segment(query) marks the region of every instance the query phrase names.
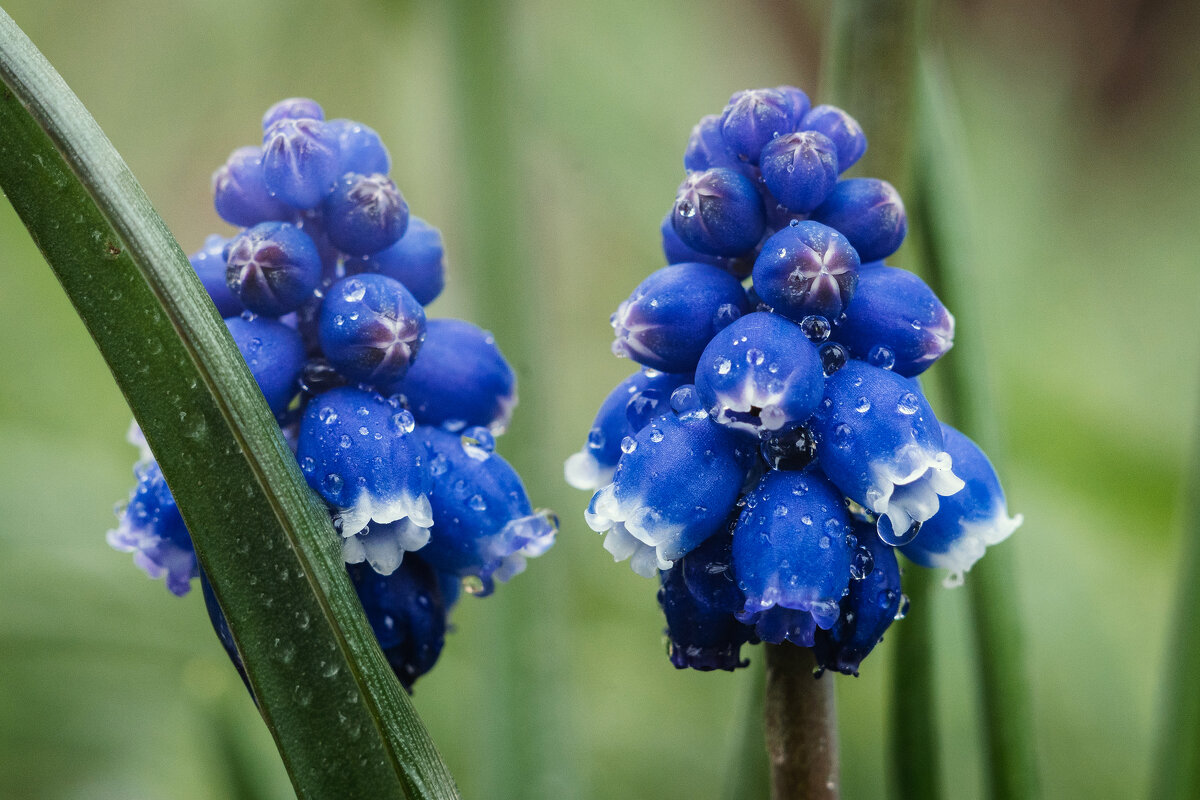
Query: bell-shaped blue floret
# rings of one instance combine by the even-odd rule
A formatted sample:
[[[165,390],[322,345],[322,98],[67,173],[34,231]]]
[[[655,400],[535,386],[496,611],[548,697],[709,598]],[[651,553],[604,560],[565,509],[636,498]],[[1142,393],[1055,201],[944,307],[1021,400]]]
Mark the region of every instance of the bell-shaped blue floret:
[[[534,511],[519,476],[507,462],[473,437],[461,436],[436,427],[422,426],[417,432],[425,447],[432,480],[431,498],[433,519],[430,541],[421,551],[421,557],[439,570],[463,577],[474,576],[482,581],[481,594],[491,593],[494,579],[505,581],[524,570],[526,558],[539,556],[553,544],[556,528],[551,515]]]
[[[263,143],[263,171],[265,183],[272,196],[297,209],[310,209],[318,206],[333,187],[339,177],[340,157],[337,134],[327,129],[323,122],[309,118],[290,119],[284,118],[276,121],[265,131]]]
[[[585,516],[588,525],[597,532],[607,532],[604,545],[617,562],[631,557],[631,566],[636,574],[652,578],[658,569],[670,569],[673,563],[720,529],[732,510],[757,448],[730,430],[711,421],[705,411],[695,411],[682,416],[666,415],[656,418],[622,446],[624,452],[611,482],[594,494]]]
[[[757,245],[763,234],[765,222],[762,200],[753,182],[741,172],[723,167],[716,167],[705,171],[691,173],[678,188],[672,215],[672,223],[681,240],[689,247],[708,254],[732,257],[742,255]]]
[[[277,122],[284,119],[303,119],[324,120],[324,112],[322,108],[316,101],[309,98],[296,97],[282,99],[272,105],[264,114],[262,121],[262,127],[265,132]]]
[[[836,184],[839,172],[835,145],[821,133],[813,131],[803,131],[780,135],[763,148],[760,163],[763,181],[773,196],[790,212],[808,213],[821,204]]]
[[[415,427],[412,414],[376,394],[352,387],[340,387],[311,399],[301,421],[297,457],[308,484],[336,509],[335,523],[345,538],[357,534],[373,522],[383,525],[405,519],[409,527],[428,528],[433,522],[429,499],[430,483],[424,449],[419,439],[412,434]],[[378,535],[382,532],[372,528],[370,535]]]
[[[731,98],[721,117],[723,137],[733,151],[742,159],[753,164],[758,164],[760,152],[775,136],[795,130],[799,122],[797,98],[792,92],[785,93],[775,89],[755,89],[736,92]]]
[[[963,491],[944,499],[937,514],[923,525],[917,537],[900,549],[905,556],[921,566],[948,569],[949,574],[945,581],[947,587],[962,584],[964,574],[983,556],[986,548],[1007,539],[1024,520],[1021,514],[1009,517],[1004,494],[993,466],[979,447],[965,435],[944,423],[942,429],[945,450],[952,456],[955,473],[966,482]]]
[[[738,622],[731,611],[716,609],[706,604],[691,592],[684,576],[684,569],[699,551],[699,547],[670,570],[661,572],[661,585],[657,597],[667,622],[668,654],[671,663],[678,669],[692,668],[701,671],[724,670],[729,671],[749,665],[742,657],[740,651],[743,644],[757,642],[753,629]]]
[[[417,355],[425,338],[426,320],[422,306],[400,282],[380,274],[366,273],[345,278],[329,287],[322,303],[319,320],[319,341],[326,357],[339,371],[355,381],[374,384],[387,384],[402,378]]]
[[[371,255],[394,245],[405,233],[409,220],[409,207],[397,187],[386,175],[377,173],[367,175],[348,173],[340,178],[336,185],[323,201],[322,212],[326,232],[332,244],[349,255],[361,257]]]
[[[264,396],[272,412],[279,418],[285,413],[290,402],[299,391],[299,379],[306,361],[305,348],[300,334],[294,329],[275,319],[264,317],[247,317],[237,316],[225,320],[226,326]]]
[[[840,602],[841,614],[833,628],[817,631],[813,652],[820,667],[857,676],[860,664],[879,642],[899,613],[905,599],[901,592],[900,571],[894,548],[881,540],[871,526],[859,523],[855,527],[858,545],[851,571],[849,593]]]
[[[295,210],[270,194],[266,186],[262,165],[262,151],[260,147],[246,146],[234,151],[223,166],[217,169],[212,176],[215,209],[220,217],[231,224],[247,227],[266,221],[279,220],[287,221],[293,218]]]
[[[445,280],[444,251],[442,236],[437,229],[418,217],[410,216],[408,226],[403,236],[393,245],[366,258],[358,264],[347,262],[347,272],[367,271],[379,273],[400,281],[422,305],[428,305],[442,292]]]
[[[740,318],[715,336],[705,349],[697,366],[695,384],[700,400],[716,422],[759,437],[803,424],[816,409],[824,391],[824,373],[817,349],[795,323],[771,313],[755,312]]]
[[[706,115],[692,129],[684,154],[684,167],[689,172],[705,171],[717,167],[740,169],[742,162],[727,144],[722,133],[721,115]]]
[[[896,251],[903,241],[907,231],[907,221],[905,209],[899,194],[889,182],[871,178],[856,178],[839,181],[821,205],[812,212],[812,219],[836,229],[841,232],[857,252],[860,259],[869,262],[883,259]]]
[[[812,221],[790,223],[766,240],[753,268],[754,288],[760,298],[778,313],[798,322],[811,315],[836,318],[850,301],[855,290],[860,263],[858,254],[845,236],[828,226]]]
[[[670,398],[675,389],[691,380],[691,375],[663,373],[643,368],[618,384],[604,400],[594,420],[583,449],[566,460],[564,470],[566,481],[575,488],[594,491],[610,481],[622,454],[621,445],[626,437],[636,436],[637,432],[655,416],[671,413]]]
[[[325,122],[326,131],[331,132],[338,142],[339,158],[338,174],[355,173],[366,175],[378,173],[386,175],[390,169],[390,157],[377,132],[364,124],[348,119],[336,119]]]
[[[839,170],[843,172],[859,160],[867,148],[867,140],[860,124],[842,109],[831,105],[820,105],[811,109],[802,119],[800,129],[816,131],[824,135],[834,143],[837,153]]]
[[[755,624],[759,638],[777,644],[785,639],[801,646],[811,646],[814,629],[831,627],[839,616],[839,603],[847,588],[855,547],[851,521],[840,492],[819,471],[785,472],[770,470],[747,496],[733,536],[733,565],[738,584],[747,598],[740,620]]]
[[[660,230],[663,253],[668,265],[696,262],[710,264],[720,268],[740,279],[750,276],[753,265],[754,257],[723,257],[700,252],[689,247],[680,239],[673,226],[671,212],[664,217]]]
[[[940,425],[916,383],[893,372],[852,360],[826,380],[826,394],[813,418],[812,427],[822,470],[845,495],[879,516],[879,535],[896,546],[910,540],[938,510],[940,497],[956,494],[965,484],[954,472],[951,455],[945,451]]]
[[[896,373],[909,377],[920,374],[952,347],[954,332],[954,318],[928,286],[917,275],[902,269],[882,266],[860,271],[855,293],[844,315],[837,323],[833,338],[847,348],[853,357],[880,366],[890,366]]]
[[[446,628],[446,604],[437,572],[419,558],[406,559],[402,567],[386,577],[365,566],[349,565],[347,570],[369,623],[387,660],[403,686],[410,691],[415,680],[430,670],[436,662],[443,647]]]
[[[245,308],[256,314],[277,317],[298,309],[311,297],[321,278],[323,266],[321,256],[311,237],[303,230],[289,223],[265,222],[248,229],[237,236],[228,247],[226,275],[227,284]]]
[[[134,472],[138,482],[127,504],[118,510],[118,527],[107,533],[108,544],[118,551],[134,553],[134,562],[152,578],[164,577],[168,590],[179,597],[187,594],[191,587],[191,579],[199,575],[195,553],[188,531],[157,463],[150,460],[143,460],[135,465]]]
[[[663,372],[684,373],[694,370],[704,348],[716,333],[748,310],[748,299],[738,279],[711,264],[685,263],[661,268],[642,281],[627,300],[623,301],[610,319],[615,333],[613,351],[616,355],[630,358],[640,364]]]
[[[231,240],[215,233],[206,238],[203,248],[191,254],[188,259],[222,318],[235,316],[243,312],[243,306],[238,298],[229,287],[226,280],[227,265],[224,250]]]
[[[400,394],[419,424],[439,426],[451,431],[460,431],[467,427],[482,426],[498,436],[506,429],[517,401],[515,376],[491,334],[466,321],[446,318],[426,320],[426,337],[419,356],[412,364],[403,379],[380,387],[387,395]]]

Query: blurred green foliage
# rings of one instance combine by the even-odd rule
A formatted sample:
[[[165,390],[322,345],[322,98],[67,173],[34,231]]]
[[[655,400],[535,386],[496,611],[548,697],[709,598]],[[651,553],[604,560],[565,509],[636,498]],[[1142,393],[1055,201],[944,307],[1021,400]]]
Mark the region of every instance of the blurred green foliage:
[[[490,131],[464,128],[464,83],[456,74],[454,9],[427,4],[350,0],[341,4],[15,0],[4,5],[97,117],[187,251],[224,226],[211,209],[208,176],[234,147],[256,141],[258,115],[277,98],[301,93],[378,129],[393,150],[394,176],[416,213],[444,229],[451,260],[449,288],[430,313],[475,318],[529,344],[509,352],[526,392],[502,451],[515,457],[536,504],[556,508],[564,523],[558,546],[488,600],[463,599],[439,667],[417,684],[415,702],[467,798],[512,797],[506,765],[515,752],[534,772],[522,797],[716,797],[736,735],[743,675],[678,673],[665,660],[654,585],[611,562],[580,518],[587,498],[562,484],[560,462],[580,445],[601,396],[633,367],[609,355],[607,315],[643,275],[660,265],[657,226],[682,175],[681,154],[690,126],[740,88],[789,82],[815,90],[824,22],[820,3],[559,3],[531,0],[504,7],[494,32],[508,56],[497,102],[511,127],[509,203],[481,210],[475,196],[493,177],[467,150]],[[1003,474],[1012,509],[1027,520],[1010,544],[1018,557],[1047,797],[1132,797],[1144,789],[1176,563],[1179,472],[1195,426],[1200,292],[1191,197],[1200,174],[1200,77],[1190,44],[1200,27],[1187,3],[1065,5],[1049,11],[1030,1],[995,11],[975,2],[939,7],[934,26],[965,115],[974,220],[978,316],[957,321],[984,331],[993,370],[993,407],[1008,437]],[[178,601],[103,543],[113,503],[129,493],[134,450],[122,441],[129,414],[99,356],[14,214],[0,207],[0,773],[0,796],[29,798],[286,797],[290,791],[268,736],[207,624],[198,592]],[[977,796],[981,769],[963,591],[935,592],[945,777],[950,796]],[[883,794],[887,642],[856,679],[838,679],[845,797]],[[500,214],[510,226],[487,224],[498,263],[520,263],[525,281],[500,293],[488,259],[461,255],[477,214]]]

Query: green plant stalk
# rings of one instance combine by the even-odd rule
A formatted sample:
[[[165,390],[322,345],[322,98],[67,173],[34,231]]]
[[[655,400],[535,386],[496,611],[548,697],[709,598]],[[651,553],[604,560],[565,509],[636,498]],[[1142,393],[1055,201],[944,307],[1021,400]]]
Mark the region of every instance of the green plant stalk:
[[[766,692],[764,704],[764,723],[771,780],[771,800],[836,800],[840,793],[836,710],[834,690],[835,674],[830,672],[815,676],[816,662],[811,649],[785,642],[779,645],[763,644],[766,667]]]
[[[921,47],[928,25],[925,0],[844,0],[833,5],[831,44],[825,63],[825,89],[821,100],[842,106],[858,120],[868,135],[869,148],[854,170],[856,174],[886,178],[906,198],[912,198],[915,121],[917,110],[917,72]],[[909,569],[904,582],[913,604],[908,618],[890,630],[893,665],[890,692],[891,718],[888,759],[893,768],[893,785],[900,797],[936,800],[940,797],[940,762],[936,724],[937,697],[934,690],[932,614],[923,605],[927,577]]]
[[[530,242],[529,210],[534,205],[525,194],[528,171],[522,163],[520,100],[513,77],[518,71],[510,35],[516,27],[511,6],[480,0],[455,0],[447,9],[459,126],[461,166],[470,188],[461,205],[464,224],[460,262],[470,277],[475,320],[493,333],[502,351],[513,357],[520,399],[509,433],[497,446],[524,478],[535,505],[548,486],[562,484],[562,454],[553,452],[550,428],[552,379],[546,369],[556,336],[549,315],[537,313],[542,304],[556,301],[542,296],[542,280]],[[572,704],[562,677],[562,648],[569,637],[563,612],[570,587],[566,568],[545,563],[556,556],[554,549],[529,567],[538,573],[535,580],[516,580],[499,588],[493,600],[500,623],[490,631],[487,650],[496,678],[506,689],[489,693],[480,716],[491,720],[483,761],[489,793],[498,797],[557,798],[578,792],[569,715]]]
[[[979,683],[987,755],[986,780],[988,795],[995,800],[1035,800],[1041,795],[1029,678],[1025,658],[1014,549],[1003,545],[992,548],[971,571],[966,582],[971,603],[971,623],[980,669]],[[929,56],[922,64],[920,100],[921,135],[917,158],[916,204],[911,216],[919,222],[928,282],[946,305],[971,320],[974,292],[969,272],[968,224],[960,199],[967,194],[961,132],[948,84]],[[985,350],[975,327],[965,326],[956,333],[955,349],[944,358],[935,373],[947,388],[945,417],[977,441],[997,463],[1003,462],[997,422],[990,409]]]
[[[191,533],[200,559],[226,614],[266,724],[273,735],[298,796],[308,798],[367,797],[456,798],[458,793],[433,745],[381,653],[349,583],[327,514],[308,488],[245,364],[185,257],[122,160],[78,99],[7,14],[0,13],[0,183],[98,345],[155,453]]]
[[[1181,522],[1180,569],[1174,618],[1170,628],[1160,695],[1150,796],[1159,800],[1189,800],[1200,795],[1200,681],[1200,638],[1195,634],[1200,628],[1200,518],[1190,510],[1195,498],[1200,495],[1200,429],[1193,433],[1192,451],[1178,506]]]
[[[893,666],[890,697],[890,745],[888,753],[889,781],[893,795],[901,800],[937,800],[942,797],[940,745],[936,720],[937,711],[931,687],[935,681],[934,632],[932,593],[935,589],[935,573],[906,563],[903,582],[904,590],[911,604],[906,619],[894,625],[890,637]],[[918,691],[907,691],[915,683]]]

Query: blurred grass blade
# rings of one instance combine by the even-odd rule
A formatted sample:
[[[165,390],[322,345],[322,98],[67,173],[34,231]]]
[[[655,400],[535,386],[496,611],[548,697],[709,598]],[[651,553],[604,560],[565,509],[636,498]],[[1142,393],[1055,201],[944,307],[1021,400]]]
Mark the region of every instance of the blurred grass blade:
[[[966,582],[971,602],[971,626],[980,663],[979,684],[987,750],[986,781],[989,796],[995,800],[1030,800],[1040,797],[1030,684],[1025,663],[1019,597],[1015,584],[1015,553],[1011,545],[993,547],[971,571]],[[962,150],[963,137],[946,80],[930,57],[924,59],[920,73],[920,134],[916,165],[916,206],[910,214],[920,223],[929,283],[945,304],[966,319],[971,319],[974,293],[969,274],[968,224],[961,199],[968,194]],[[996,463],[1002,463],[997,423],[991,410],[984,351],[977,326],[965,325],[956,334],[955,348],[934,373],[947,385],[945,417],[979,443]]]
[[[742,800],[746,798],[764,798],[770,795],[770,770],[764,743],[764,732],[765,654],[760,653],[742,674],[735,702],[734,718],[730,730],[728,744],[728,760],[722,797],[726,800]]]
[[[831,47],[826,63],[826,96],[822,101],[840,105],[859,121],[867,135],[869,146],[854,174],[883,178],[892,184],[910,204],[920,187],[914,188],[913,164],[919,57],[928,28],[927,5],[923,0],[850,0],[833,4]],[[933,650],[933,614],[928,602],[929,576],[922,570],[907,569],[903,582],[913,604],[907,619],[891,628],[893,666],[889,691],[891,711],[888,748],[892,787],[901,800],[935,800],[942,796]],[[911,235],[893,263],[911,263],[915,236]],[[920,224],[916,214],[910,212],[910,228]]]
[[[1159,694],[1159,710],[1149,796],[1163,800],[1183,800],[1200,796],[1200,646],[1200,638],[1195,634],[1200,628],[1200,518],[1190,508],[1200,490],[1200,427],[1193,434],[1192,453],[1176,512],[1181,520],[1180,567],[1174,620],[1167,630],[1170,638],[1165,649],[1164,675]]]
[[[350,586],[327,514],[312,495],[236,348],[184,256],[130,172],[78,99],[9,17],[0,10],[0,183],[83,319],[138,419],[173,491],[237,641],[265,721],[274,736],[297,793],[302,797],[451,798],[458,795],[441,759],[378,648]]]
[[[889,779],[896,797],[902,800],[938,800],[944,796],[935,697],[932,687],[936,683],[934,649],[934,611],[931,592],[935,589],[935,572],[904,562],[903,588],[911,603],[910,610],[905,619],[893,627],[891,652],[893,659],[890,693]]]

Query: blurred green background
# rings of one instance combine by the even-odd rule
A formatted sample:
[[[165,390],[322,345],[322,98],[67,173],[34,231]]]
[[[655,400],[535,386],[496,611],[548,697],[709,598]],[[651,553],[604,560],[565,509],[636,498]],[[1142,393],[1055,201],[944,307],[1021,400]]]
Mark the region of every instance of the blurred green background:
[[[536,505],[555,507],[564,522],[558,546],[488,600],[463,599],[439,666],[416,685],[415,702],[466,797],[716,797],[725,776],[748,674],[676,672],[666,660],[654,585],[613,564],[581,519],[587,497],[561,482],[561,460],[579,447],[601,397],[633,367],[610,356],[608,314],[642,277],[659,266],[658,225],[682,176],[681,153],[691,125],[738,89],[791,82],[818,94],[826,17],[823,3],[613,2],[602,4],[529,0],[505,6],[348,0],[338,3],[13,0],[3,5],[56,66],[113,140],[186,251],[223,226],[212,211],[208,177],[234,147],[256,141],[260,112],[280,97],[303,94],[378,129],[393,152],[393,175],[415,212],[444,230],[450,258],[449,288],[430,313],[471,318],[493,328],[522,380],[522,404],[499,450],[517,462]],[[1126,798],[1144,793],[1177,563],[1180,476],[1192,436],[1200,381],[1200,277],[1193,195],[1200,175],[1200,71],[1197,8],[1189,2],[1014,2],[998,7],[977,1],[938,4],[933,29],[964,113],[974,237],[975,315],[957,321],[983,332],[992,371],[992,406],[1006,434],[1002,468],[1011,508],[1027,520],[1014,539],[1025,618],[1043,776],[1049,797]],[[290,790],[269,738],[209,627],[198,591],[179,601],[103,543],[113,504],[131,490],[134,450],[123,442],[130,414],[86,333],[10,207],[0,207],[0,751],[0,798],[201,798],[289,796]],[[965,591],[938,590],[938,683],[949,796],[979,796],[981,768]],[[857,679],[837,678],[844,792],[849,799],[883,795],[889,649],[885,641]]]

